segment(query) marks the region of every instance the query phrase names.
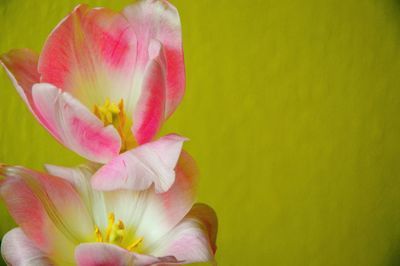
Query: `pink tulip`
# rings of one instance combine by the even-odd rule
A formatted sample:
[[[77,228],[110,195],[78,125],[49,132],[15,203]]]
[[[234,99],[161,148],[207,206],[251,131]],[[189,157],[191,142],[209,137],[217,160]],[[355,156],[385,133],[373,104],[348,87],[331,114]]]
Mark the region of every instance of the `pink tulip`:
[[[91,161],[105,163],[120,153],[135,146],[152,140],[166,119],[172,114],[183,97],[185,84],[185,79],[180,20],[176,8],[165,0],[143,0],[126,7],[121,13],[103,8],[90,8],[85,5],[79,5],[52,31],[46,42],[40,55],[28,49],[13,50],[2,56],[0,60],[19,93],[33,114],[46,129],[62,144]]]
[[[113,266],[126,265],[160,265],[183,264],[198,262],[214,261],[217,221],[214,211],[204,204],[193,204],[194,198],[193,185],[196,173],[193,160],[186,153],[182,153],[176,168],[176,180],[166,193],[155,193],[153,188],[140,191],[118,189],[101,192],[92,189],[90,178],[97,169],[97,164],[90,164],[75,168],[69,168],[54,166],[46,166],[50,175],[36,172],[22,167],[0,165],[0,174],[7,177],[0,182],[0,195],[4,200],[9,211],[19,227],[10,231],[4,236],[1,251],[4,258],[11,265],[75,265],[84,266],[107,265]],[[107,186],[105,179],[101,186]],[[115,186],[110,181],[109,186]]]

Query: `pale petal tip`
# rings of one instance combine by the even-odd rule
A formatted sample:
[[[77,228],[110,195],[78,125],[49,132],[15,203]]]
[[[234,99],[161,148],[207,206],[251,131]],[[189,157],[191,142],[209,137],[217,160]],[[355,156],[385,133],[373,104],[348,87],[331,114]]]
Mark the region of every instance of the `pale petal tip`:
[[[3,177],[8,177],[12,169],[13,169],[18,166],[12,166],[2,163],[0,163],[0,178]]]
[[[189,141],[191,140],[187,137],[185,137],[176,133],[170,133],[160,138],[161,139],[167,139],[183,142]]]
[[[105,165],[100,168],[93,176],[91,180],[92,189],[103,191],[109,191],[117,189],[141,190],[148,189],[153,183],[155,188],[156,193],[161,193],[169,190],[175,180],[175,169],[181,153],[183,143],[189,139],[176,134],[169,134],[155,141],[144,144],[126,152],[114,158]]]

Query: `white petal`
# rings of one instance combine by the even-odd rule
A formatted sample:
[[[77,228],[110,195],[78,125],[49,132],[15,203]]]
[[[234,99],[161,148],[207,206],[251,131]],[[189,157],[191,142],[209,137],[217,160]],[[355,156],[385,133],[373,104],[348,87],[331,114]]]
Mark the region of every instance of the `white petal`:
[[[105,204],[103,193],[99,191],[93,190],[90,183],[90,180],[94,172],[98,169],[99,165],[94,163],[87,163],[74,168],[64,167],[52,165],[45,165],[46,170],[52,175],[60,177],[66,180],[71,183],[81,196],[87,208],[90,212],[95,221],[96,225],[102,228],[106,228],[108,221],[107,214],[107,210]]]
[[[17,266],[48,266],[52,265],[52,264],[48,257],[39,249],[35,245],[23,232],[20,228],[15,228],[10,231],[3,237],[2,242],[1,249],[1,253],[6,262],[10,265]]]

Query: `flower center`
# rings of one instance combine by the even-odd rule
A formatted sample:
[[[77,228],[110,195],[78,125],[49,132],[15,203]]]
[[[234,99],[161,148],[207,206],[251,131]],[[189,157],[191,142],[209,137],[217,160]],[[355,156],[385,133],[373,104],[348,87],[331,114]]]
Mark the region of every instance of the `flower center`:
[[[125,151],[136,146],[134,138],[127,123],[127,118],[124,107],[124,102],[122,98],[118,104],[112,102],[107,98],[102,106],[94,105],[93,113],[104,123],[104,126],[113,125],[117,130],[120,136],[122,141],[121,152]]]
[[[101,231],[97,225],[95,228],[95,235],[98,242],[109,243],[117,245],[131,251],[139,253],[141,249],[141,245],[144,239],[143,237],[135,238],[134,237],[132,242],[128,242],[131,238],[128,231],[125,227],[124,223],[121,220],[115,221],[115,216],[113,212],[111,212],[108,217],[108,224],[104,235]]]

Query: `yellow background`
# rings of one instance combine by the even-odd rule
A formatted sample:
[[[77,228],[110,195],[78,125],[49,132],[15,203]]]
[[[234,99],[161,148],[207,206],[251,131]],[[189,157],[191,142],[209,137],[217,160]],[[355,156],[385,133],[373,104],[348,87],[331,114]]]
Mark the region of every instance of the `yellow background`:
[[[237,265],[363,265],[400,265],[400,23],[400,1],[396,0],[274,0],[174,0],[181,14],[187,74],[187,91],[181,106],[164,127],[163,133],[176,132],[191,138],[186,147],[197,160],[201,173],[198,190],[198,199],[213,206],[218,213],[220,224],[217,259],[220,266]],[[15,91],[5,73],[0,71],[0,161],[40,168],[43,163],[74,165],[84,161],[61,146],[37,123]],[[0,53],[19,47],[29,47],[39,50],[52,29],[79,1],[29,0],[0,0]],[[107,6],[119,10],[130,1],[84,1],[93,6]],[[0,235],[14,226],[1,204]]]

